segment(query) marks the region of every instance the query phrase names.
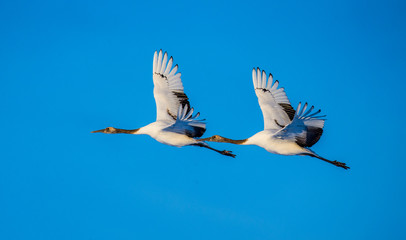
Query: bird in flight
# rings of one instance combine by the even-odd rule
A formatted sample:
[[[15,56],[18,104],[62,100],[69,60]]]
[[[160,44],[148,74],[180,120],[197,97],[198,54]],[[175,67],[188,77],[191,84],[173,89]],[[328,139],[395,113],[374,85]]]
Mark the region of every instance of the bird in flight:
[[[206,130],[206,125],[204,121],[197,119],[201,113],[193,115],[194,109],[190,107],[190,102],[184,91],[183,85],[181,79],[181,73],[177,73],[178,65],[173,66],[173,57],[168,58],[168,53],[163,53],[161,49],[158,54],[157,50],[154,55],[153,66],[154,97],[156,102],[157,114],[156,121],[141,128],[129,130],[111,127],[91,132],[96,133],[116,134],[120,133],[129,134],[145,134],[150,136],[159,142],[165,144],[178,147],[187,146],[197,146],[206,148],[227,156],[236,157],[231,151],[221,151],[213,148],[203,141],[196,140],[203,135]]]
[[[263,148],[272,153],[284,155],[305,155],[317,158],[341,168],[350,169],[345,163],[326,159],[320,156],[310,149],[320,138],[323,132],[325,117],[318,114],[322,111],[313,111],[313,106],[309,108],[306,102],[303,107],[299,102],[296,112],[292,107],[283,88],[278,88],[279,83],[277,79],[274,83],[272,74],[269,74],[268,80],[266,73],[258,68],[252,70],[252,76],[255,92],[258,98],[258,101],[263,114],[264,122],[264,130],[257,133],[249,138],[240,140],[234,140],[217,135],[207,138],[200,139],[200,141],[222,142],[243,145],[256,145]]]

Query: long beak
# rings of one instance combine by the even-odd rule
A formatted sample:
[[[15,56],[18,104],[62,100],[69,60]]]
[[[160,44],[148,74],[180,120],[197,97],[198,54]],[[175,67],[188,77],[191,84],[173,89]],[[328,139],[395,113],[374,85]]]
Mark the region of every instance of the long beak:
[[[101,129],[101,130],[92,131],[91,133],[95,133],[102,132],[103,133],[105,129]]]

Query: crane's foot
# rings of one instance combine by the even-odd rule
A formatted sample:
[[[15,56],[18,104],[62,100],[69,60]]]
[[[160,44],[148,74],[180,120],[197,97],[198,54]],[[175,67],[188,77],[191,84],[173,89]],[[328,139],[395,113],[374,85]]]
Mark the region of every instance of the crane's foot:
[[[223,155],[229,156],[235,158],[236,155],[231,153],[233,152],[231,151],[224,150],[219,152]]]
[[[331,161],[331,163],[338,167],[339,167],[343,168],[347,170],[348,169],[349,169],[351,168],[347,166],[346,163],[341,162],[337,161]]]

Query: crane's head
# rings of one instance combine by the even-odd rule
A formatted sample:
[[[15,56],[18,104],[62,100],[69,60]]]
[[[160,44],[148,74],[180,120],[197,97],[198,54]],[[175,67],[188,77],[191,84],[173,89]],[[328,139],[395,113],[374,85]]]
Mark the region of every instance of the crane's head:
[[[93,131],[90,133],[98,133],[98,132],[110,134],[117,133],[117,129],[113,127],[107,127],[107,128],[99,130]]]

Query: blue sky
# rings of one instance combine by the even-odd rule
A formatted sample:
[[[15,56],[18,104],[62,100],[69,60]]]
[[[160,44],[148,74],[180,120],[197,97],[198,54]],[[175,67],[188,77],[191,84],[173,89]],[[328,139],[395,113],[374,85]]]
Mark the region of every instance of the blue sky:
[[[0,239],[405,239],[406,189],[404,146],[406,52],[405,1],[248,1],[207,1],[203,2],[173,1],[0,1],[0,8],[1,155],[0,168]],[[262,115],[252,86],[251,69],[256,66],[272,73],[285,89],[294,108],[302,100],[321,108],[328,118],[323,136],[313,149],[326,158],[346,162],[352,169],[347,171],[308,157],[273,155],[258,147],[213,144],[216,148],[233,150],[238,158],[232,159],[204,149],[191,147],[177,148],[163,145],[146,136],[90,134],[90,131],[110,126],[129,129],[141,127],[155,120],[155,104],[152,91],[152,61],[154,51],[161,48],[167,51],[179,65],[185,90],[194,106],[207,121],[208,130],[205,135],[219,134],[234,138],[246,138],[263,129]]]

